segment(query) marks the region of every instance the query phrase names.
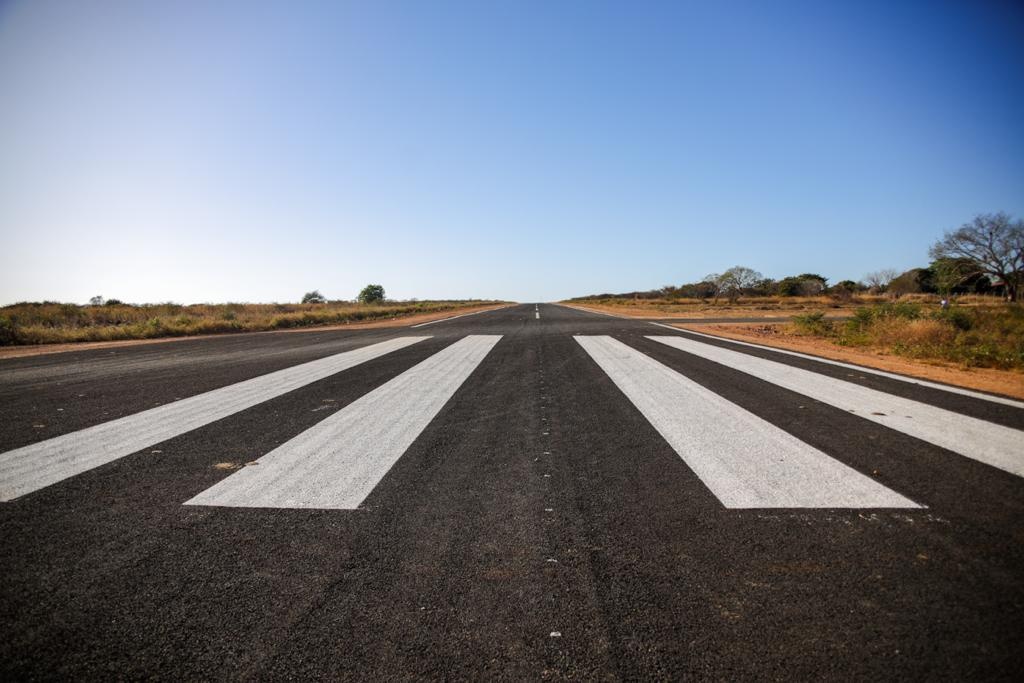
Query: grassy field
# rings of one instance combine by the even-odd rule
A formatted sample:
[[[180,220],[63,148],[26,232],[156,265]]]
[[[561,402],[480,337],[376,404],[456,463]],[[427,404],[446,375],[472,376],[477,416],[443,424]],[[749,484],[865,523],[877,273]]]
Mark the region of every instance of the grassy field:
[[[0,308],[0,346],[138,339],[238,332],[261,331],[375,321],[482,306],[501,302],[466,300],[450,301],[387,302],[378,304],[357,304],[346,302],[315,304],[205,304],[181,305],[172,303],[133,305],[124,304],[89,306],[49,302],[14,304]]]
[[[824,310],[836,315],[848,315],[859,307],[883,304],[894,300],[886,295],[859,294],[846,297],[829,296],[799,297],[770,296],[756,297],[742,297],[732,303],[726,299],[657,298],[585,297],[568,300],[563,303],[613,310],[624,315],[649,316],[653,315],[707,317],[751,316],[776,314],[792,315],[804,312]],[[990,296],[964,296],[956,298],[959,306],[996,306],[1001,300]],[[911,302],[925,306],[938,306],[941,296],[930,294],[908,294],[899,299],[904,302]]]
[[[791,326],[799,334],[829,340],[841,346],[873,348],[915,359],[954,362],[966,367],[980,367],[1024,371],[1024,305],[970,306],[958,305],[943,309],[914,302],[889,302],[855,309],[852,319],[841,321],[828,320],[822,311],[796,316]]]

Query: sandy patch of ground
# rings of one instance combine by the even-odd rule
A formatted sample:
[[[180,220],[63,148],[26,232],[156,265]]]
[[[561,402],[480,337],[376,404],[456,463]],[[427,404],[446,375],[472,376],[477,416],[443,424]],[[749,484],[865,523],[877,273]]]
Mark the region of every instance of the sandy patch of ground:
[[[796,335],[786,330],[784,325],[770,323],[759,323],[673,324],[674,327],[808,354],[971,389],[1024,399],[1024,373],[986,368],[964,368],[958,365],[936,361],[923,361],[905,358],[879,350],[857,349],[842,347],[825,340]]]
[[[357,323],[317,326],[268,331],[250,332],[241,332],[146,339],[35,345],[6,347],[0,348],[0,359],[23,357],[65,352],[151,344],[171,343],[185,340],[200,339],[230,335],[301,333],[319,332],[335,330],[368,329],[402,327],[471,313],[504,308],[515,304],[498,304],[491,305],[461,308],[415,315],[399,316],[391,318]]]

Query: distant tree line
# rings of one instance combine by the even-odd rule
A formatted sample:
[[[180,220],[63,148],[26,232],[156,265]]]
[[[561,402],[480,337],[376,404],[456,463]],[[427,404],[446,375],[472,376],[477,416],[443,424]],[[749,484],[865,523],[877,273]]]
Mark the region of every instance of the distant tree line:
[[[774,280],[749,267],[735,266],[721,273],[711,273],[699,281],[680,285],[667,285],[659,289],[613,294],[607,293],[580,298],[633,298],[638,299],[687,298],[737,301],[738,297],[775,296],[788,297],[830,295],[842,299],[864,292],[897,296],[914,293],[934,293],[946,296],[958,294],[998,294],[1010,301],[1019,301],[1024,293],[1024,222],[1001,212],[993,214],[981,214],[959,228],[949,231],[928,250],[932,262],[926,267],[912,268],[902,273],[893,269],[882,269],[865,275],[861,281],[844,280],[830,285],[827,278],[817,273],[803,273]]]
[[[368,284],[358,294],[356,300],[360,303],[365,304],[380,303],[386,300],[384,287],[378,284]],[[328,303],[328,299],[318,290],[314,290],[304,294],[301,300],[302,304],[319,304]]]
[[[360,291],[355,300],[363,304],[381,303],[386,301],[386,294],[383,286],[378,284],[368,284]],[[330,301],[317,289],[304,293],[300,300],[302,304],[326,304]],[[105,299],[101,294],[90,298],[88,306],[125,306],[124,302],[118,299]],[[338,300],[333,303],[342,303]]]

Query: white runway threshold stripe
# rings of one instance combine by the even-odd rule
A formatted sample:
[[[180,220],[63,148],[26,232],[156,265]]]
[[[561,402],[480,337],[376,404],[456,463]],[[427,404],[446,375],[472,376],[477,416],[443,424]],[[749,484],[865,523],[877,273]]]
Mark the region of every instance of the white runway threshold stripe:
[[[741,346],[763,350],[853,370],[863,374],[869,374],[934,389],[1018,408],[1024,408],[1024,401],[984,393],[977,391],[884,371],[874,368],[844,362],[776,347],[742,341],[703,333],[690,329],[677,328],[663,323],[654,322],[650,324],[677,332]]]
[[[430,338],[430,336],[396,338],[287,368],[141,412],[0,454],[0,501],[9,501],[185,433],[363,363]]]
[[[489,312],[500,310],[508,306],[501,306],[503,307],[485,309],[438,319],[417,324],[411,325],[410,328],[417,328],[445,322],[457,319]]]
[[[502,335],[471,335],[460,340],[374,390],[235,473],[185,503],[189,505],[276,508],[356,509],[451,398],[500,339]]]
[[[633,348],[609,336],[575,336],[577,341],[720,501],[726,508],[919,508],[917,504]]]
[[[754,376],[889,428],[1019,476],[1024,476],[1024,432],[1018,430],[803,369],[679,336],[650,336],[652,340]]]

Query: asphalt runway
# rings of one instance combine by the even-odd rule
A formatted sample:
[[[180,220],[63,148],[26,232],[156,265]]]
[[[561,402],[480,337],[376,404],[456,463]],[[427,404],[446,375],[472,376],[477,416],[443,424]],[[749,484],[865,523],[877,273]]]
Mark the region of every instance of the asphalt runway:
[[[1024,667],[1024,407],[1020,402],[913,382],[875,372],[555,305],[529,304],[408,328],[247,334],[1,360],[0,370],[0,680],[64,679],[265,680],[523,679],[1020,680]]]

